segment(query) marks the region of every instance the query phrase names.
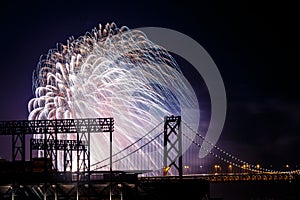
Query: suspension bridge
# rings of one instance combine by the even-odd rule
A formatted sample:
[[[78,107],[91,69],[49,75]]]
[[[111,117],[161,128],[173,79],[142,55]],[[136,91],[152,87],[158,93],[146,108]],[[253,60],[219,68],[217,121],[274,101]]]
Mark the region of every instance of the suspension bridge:
[[[182,120],[180,116],[168,116],[142,136],[120,151],[114,153],[113,146],[114,118],[65,119],[61,120],[5,121],[0,121],[0,135],[6,135],[11,136],[12,146],[12,161],[2,160],[0,164],[0,199],[111,199],[117,197],[123,199],[147,199],[150,193],[158,190],[154,185],[170,190],[170,186],[180,185],[188,190],[188,186],[198,184],[202,189],[198,195],[205,197],[208,191],[208,183],[213,182],[258,181],[293,181],[297,179],[300,171],[296,169],[277,170],[269,169],[257,164],[248,162],[224,150],[206,139],[204,135]],[[91,163],[91,134],[109,132],[109,155],[102,160]],[[26,160],[26,135],[40,135],[40,137],[30,138],[30,159]],[[75,139],[71,140],[59,139],[58,134],[73,134]],[[199,151],[205,152],[207,156],[203,159],[199,159]],[[192,193],[196,191],[188,191]]]

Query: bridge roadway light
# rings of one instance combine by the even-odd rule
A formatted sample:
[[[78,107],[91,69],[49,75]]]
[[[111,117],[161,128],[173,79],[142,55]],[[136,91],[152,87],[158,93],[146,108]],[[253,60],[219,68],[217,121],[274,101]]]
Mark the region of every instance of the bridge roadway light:
[[[233,167],[230,163],[228,167],[228,172],[231,173],[233,172]]]
[[[246,173],[247,165],[245,164],[242,165],[243,173]]]
[[[215,173],[221,172],[221,166],[219,165],[214,165]]]
[[[167,176],[168,171],[170,170],[170,166],[165,166],[163,169],[163,175],[166,176]]]
[[[190,166],[189,165],[185,165],[184,168],[185,172],[188,173],[189,173]]]
[[[289,169],[290,166],[287,164],[285,166],[286,169]]]

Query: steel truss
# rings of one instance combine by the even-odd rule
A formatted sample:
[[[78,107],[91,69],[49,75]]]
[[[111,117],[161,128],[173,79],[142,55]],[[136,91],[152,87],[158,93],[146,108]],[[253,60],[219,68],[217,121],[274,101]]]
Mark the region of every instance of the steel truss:
[[[42,161],[42,171],[43,175],[40,179],[45,181],[43,189],[40,186],[32,185],[33,191],[37,191],[36,187],[44,194],[44,200],[51,188],[46,187],[47,181],[54,180],[58,180],[58,177],[52,177],[53,174],[59,175],[58,170],[58,151],[62,151],[63,159],[63,178],[68,173],[76,174],[76,180],[72,175],[72,181],[77,182],[77,195],[85,191],[85,185],[90,183],[90,133],[110,132],[110,141],[114,130],[114,122],[113,118],[89,118],[85,119],[71,119],[49,120],[30,120],[8,121],[0,121],[0,135],[12,135],[12,163],[24,163],[24,167],[26,162],[25,153],[26,135],[41,135],[39,139],[30,139],[30,161],[33,161],[35,167],[30,167],[32,175],[34,170],[41,170],[40,168],[36,168],[40,161]],[[76,135],[76,140],[58,140],[58,134],[71,134]],[[16,192],[17,193],[24,190],[24,186],[20,187],[15,184],[8,187],[11,188],[11,195],[13,199]],[[76,152],[77,160],[77,173],[72,173],[72,162],[73,152]],[[43,160],[33,160],[33,151],[37,151],[43,151]],[[8,179],[12,179],[10,183],[21,182],[23,173],[20,173],[20,177],[8,177]],[[57,184],[57,189],[61,189],[60,188]]]
[[[88,118],[84,119],[70,119],[48,120],[26,120],[4,121],[0,121],[0,135],[12,135],[12,161],[25,161],[25,135],[33,135],[42,134],[44,139],[42,140],[31,140],[31,160],[32,158],[32,150],[43,150],[45,159],[52,159],[52,169],[57,170],[57,151],[60,150],[64,151],[63,155],[65,156],[64,170],[70,169],[72,166],[71,160],[72,151],[77,151],[77,170],[87,172],[90,168],[90,133],[110,132],[110,136],[114,130],[114,122],[113,118]],[[57,134],[76,134],[76,140],[63,140],[61,141],[57,139]]]

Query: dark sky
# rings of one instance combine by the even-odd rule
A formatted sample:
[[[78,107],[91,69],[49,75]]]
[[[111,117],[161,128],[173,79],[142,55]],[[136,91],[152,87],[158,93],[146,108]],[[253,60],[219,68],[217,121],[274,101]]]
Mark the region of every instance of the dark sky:
[[[119,26],[125,25],[131,28],[150,26],[170,28],[181,32],[193,38],[207,50],[219,69],[225,85],[228,103],[227,116],[223,132],[217,145],[245,160],[261,162],[269,164],[300,164],[297,149],[300,143],[300,104],[299,87],[300,83],[299,74],[299,33],[297,29],[299,25],[299,13],[296,4],[284,1],[277,3],[271,1],[263,3],[256,3],[251,1],[201,1],[196,4],[191,1],[141,1],[70,1],[56,0],[48,1],[44,0],[37,3],[26,1],[12,1],[0,3],[1,73],[1,103],[0,120],[14,120],[27,119],[28,114],[27,107],[28,100],[33,97],[31,78],[40,56],[47,53],[49,49],[56,47],[56,43],[65,43],[69,36],[77,37],[92,29],[100,23],[115,22]],[[7,139],[2,139],[0,155],[6,157],[4,142]]]

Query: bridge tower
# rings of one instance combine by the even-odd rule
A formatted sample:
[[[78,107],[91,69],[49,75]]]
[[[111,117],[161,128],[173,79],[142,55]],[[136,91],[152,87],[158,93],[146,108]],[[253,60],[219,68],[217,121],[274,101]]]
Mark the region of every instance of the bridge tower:
[[[163,175],[166,176],[171,168],[172,167],[174,167],[180,177],[182,176],[182,139],[181,120],[181,116],[169,116],[171,117],[166,116],[164,120],[164,164]]]

